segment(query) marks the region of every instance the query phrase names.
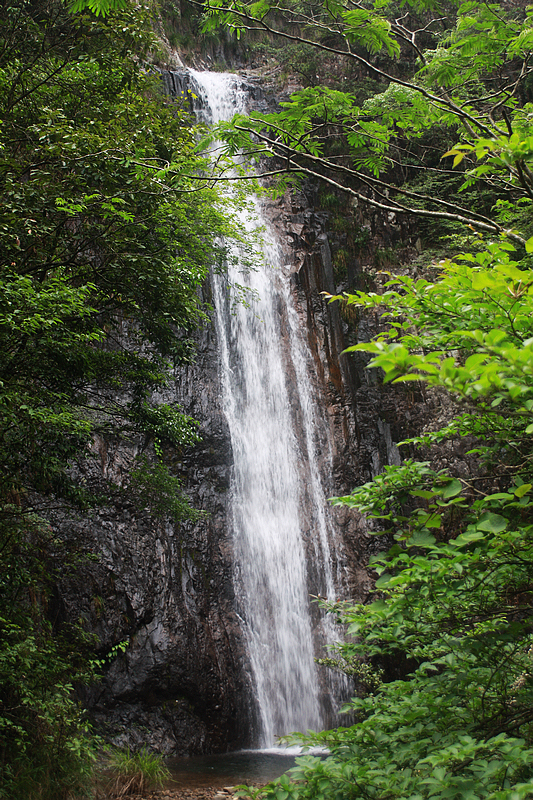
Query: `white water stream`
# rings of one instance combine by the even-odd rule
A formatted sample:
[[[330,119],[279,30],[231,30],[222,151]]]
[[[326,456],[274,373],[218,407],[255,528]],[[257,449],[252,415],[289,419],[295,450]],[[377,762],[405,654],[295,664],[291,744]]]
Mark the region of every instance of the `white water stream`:
[[[235,589],[246,637],[257,704],[258,727],[256,744],[261,747],[271,747],[277,736],[296,730],[323,728],[324,680],[321,687],[313,657],[322,654],[319,647],[335,636],[316,609],[311,610],[310,593],[331,597],[336,593],[329,542],[333,541],[319,467],[319,456],[327,462],[331,454],[318,451],[320,446],[327,451],[327,436],[317,434],[319,417],[311,378],[313,365],[275,237],[257,202],[258,221],[266,227],[263,266],[243,276],[236,265],[228,264],[228,277],[214,275],[213,283],[224,408],[230,431],[234,462],[234,473],[231,498],[235,556]],[[192,72],[204,105],[204,117],[211,122],[230,119],[236,111],[245,112],[247,96],[236,76],[218,73]],[[249,307],[232,303],[228,288],[233,282],[247,285],[258,299]],[[309,558],[314,566],[308,569]]]

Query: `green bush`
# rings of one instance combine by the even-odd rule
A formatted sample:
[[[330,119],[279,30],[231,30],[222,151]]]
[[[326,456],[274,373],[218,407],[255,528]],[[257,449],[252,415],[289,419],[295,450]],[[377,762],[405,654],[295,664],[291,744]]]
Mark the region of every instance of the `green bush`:
[[[471,449],[480,459],[477,474],[461,475],[434,470],[428,462],[407,460],[400,466],[389,466],[371,482],[332,502],[353,508],[373,519],[376,536],[388,532],[395,544],[372,558],[370,568],[378,574],[373,601],[367,604],[335,603],[324,606],[346,625],[351,638],[321,662],[354,677],[359,694],[344,707],[357,721],[354,726],[312,734],[295,734],[289,741],[328,748],[328,758],[301,757],[289,775],[255,793],[270,800],[402,799],[515,800],[533,796],[533,606],[531,596],[533,569],[533,274],[528,257],[513,261],[514,249],[506,240],[440,265],[441,273],[434,281],[394,277],[381,295],[361,292],[339,298],[353,308],[381,310],[388,329],[375,339],[348,348],[373,355],[368,367],[383,369],[384,380],[398,383],[416,381],[447,389],[459,401],[455,418],[444,428],[407,442],[421,446],[469,437]]]
[[[59,508],[65,514],[104,504],[118,493],[116,485],[84,483],[76,466],[91,467],[94,436],[135,441],[146,454],[132,473],[130,499],[149,504],[154,513],[185,517],[191,512],[177,480],[163,464],[163,446],[177,450],[198,440],[194,423],[177,408],[154,403],[153,397],[171,378],[174,365],[191,357],[193,332],[204,320],[199,291],[210,265],[223,260],[219,236],[232,224],[216,192],[198,188],[198,177],[206,161],[195,153],[197,138],[188,113],[163,95],[158,79],[142,67],[155,40],[146,7],[121,0],[44,0],[0,0],[0,115],[2,119],[0,161],[0,583],[0,797],[13,800],[58,800],[85,790],[93,761],[92,737],[76,701],[76,687],[92,680],[95,644],[53,612],[54,585],[86,557],[78,543],[61,541],[46,519]]]

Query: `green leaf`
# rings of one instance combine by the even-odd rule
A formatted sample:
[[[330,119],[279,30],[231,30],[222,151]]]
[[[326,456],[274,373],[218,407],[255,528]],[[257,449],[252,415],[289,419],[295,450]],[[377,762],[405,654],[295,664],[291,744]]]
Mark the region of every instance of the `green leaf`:
[[[461,493],[463,487],[461,481],[454,479],[446,484],[442,490],[441,494],[444,499],[448,499],[453,497]]]
[[[465,154],[458,152],[460,153],[456,153],[456,154],[453,161],[453,168],[454,168],[460,164],[464,158]]]
[[[486,531],[492,533],[498,533],[506,529],[508,525],[508,520],[501,515],[490,512],[484,512],[476,524],[477,529],[481,531]]]
[[[485,534],[481,530],[477,530],[469,526],[467,530],[451,542],[455,546],[460,547],[485,539]]]
[[[375,584],[376,588],[381,589],[386,587],[389,583],[393,576],[389,574],[385,573],[378,578],[378,579]]]
[[[441,528],[441,515],[433,512],[431,513],[419,512],[417,522],[422,525],[429,528]]]
[[[430,547],[436,543],[436,539],[429,532],[421,531],[416,531],[410,539],[408,540],[407,545],[409,547]]]

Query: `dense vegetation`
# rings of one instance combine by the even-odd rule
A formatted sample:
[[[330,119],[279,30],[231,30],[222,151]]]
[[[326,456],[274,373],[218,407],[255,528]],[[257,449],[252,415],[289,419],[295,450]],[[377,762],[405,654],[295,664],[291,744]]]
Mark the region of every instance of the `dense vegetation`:
[[[267,160],[265,172],[281,174],[282,186],[301,175],[317,176],[366,207],[392,214],[416,214],[435,238],[453,234],[453,257],[426,264],[425,278],[411,278],[408,265],[375,290],[331,298],[333,302],[382,312],[383,332],[372,342],[359,342],[351,349],[371,354],[370,366],[381,368],[385,381],[449,393],[457,403],[446,427],[405,443],[405,454],[425,453],[425,460],[407,459],[336,502],[355,508],[373,520],[372,530],[390,543],[371,563],[378,576],[374,598],[369,604],[336,603],[327,608],[348,626],[349,638],[323,661],[356,677],[356,696],[346,707],[356,718],[356,725],[322,733],[297,734],[292,741],[329,748],[328,758],[302,757],[290,775],[253,794],[273,800],[301,799],[484,798],[514,800],[533,796],[533,512],[533,272],[531,268],[533,179],[533,106],[531,102],[532,11],[514,3],[362,2],[336,0],[282,3],[211,0],[206,5],[206,29],[222,24],[244,35],[247,30],[273,32],[312,59],[335,58],[353,76],[355,67],[366,92],[338,84],[343,69],[336,67],[337,86],[317,83],[320,68],[304,77],[307,84],[274,114],[238,117],[220,129],[231,151],[243,147]],[[432,448],[460,443],[477,456],[477,467],[470,475],[434,470],[431,465]]]
[[[163,441],[178,448],[196,441],[196,426],[176,408],[152,402],[153,393],[164,386],[174,366],[192,357],[191,332],[204,319],[198,291],[210,265],[221,261],[220,235],[231,235],[227,212],[214,192],[193,182],[205,165],[195,154],[196,134],[186,111],[162,96],[157,77],[146,68],[154,42],[146,7],[118,2],[76,2],[70,7],[59,0],[9,0],[0,6],[0,285],[0,703],[0,798],[61,798],[88,791],[93,754],[90,733],[75,700],[74,685],[95,678],[94,644],[79,627],[49,622],[49,597],[58,574],[75,568],[82,553],[68,553],[48,520],[51,509],[85,509],[108,500],[121,488],[145,507],[153,498],[155,511],[178,516],[191,513],[178,481],[160,456]],[[93,436],[135,438],[144,454],[127,487],[83,485],[75,466],[90,458]]]

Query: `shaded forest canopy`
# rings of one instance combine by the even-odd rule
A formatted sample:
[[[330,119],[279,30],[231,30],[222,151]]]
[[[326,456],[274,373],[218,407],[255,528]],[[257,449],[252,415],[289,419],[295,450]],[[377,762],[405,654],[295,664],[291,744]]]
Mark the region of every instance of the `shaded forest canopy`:
[[[181,491],[181,482],[162,456],[163,446],[185,447],[197,441],[196,424],[174,406],[153,402],[153,393],[165,386],[175,366],[192,358],[191,333],[206,319],[199,292],[210,266],[223,262],[222,236],[228,241],[240,236],[227,203],[216,192],[195,179],[207,166],[196,150],[197,134],[187,111],[163,96],[158,80],[143,66],[156,43],[146,7],[112,2],[112,13],[101,14],[81,3],[19,1],[2,4],[0,15],[1,190],[0,397],[0,640],[0,797],[66,797],[84,789],[94,756],[93,743],[72,686],[92,680],[98,668],[95,643],[80,626],[52,619],[51,594],[58,578],[94,556],[89,551],[67,552],[48,520],[49,512],[63,508],[85,512],[123,495],[141,508],[178,519],[196,514]],[[95,435],[137,441],[138,461],[124,485],[83,483],[78,466],[95,457],[90,447]]]
[[[283,59],[283,70],[298,72],[303,86],[275,112],[238,117],[215,130],[229,157],[244,149],[281,191],[304,178],[320,180],[345,218],[361,205],[398,218],[415,218],[428,250],[419,257],[422,279],[404,268],[363,290],[330,298],[362,314],[375,309],[383,315],[383,332],[375,341],[354,343],[390,383],[448,391],[458,404],[450,424],[404,443],[405,462],[334,502],[360,510],[393,542],[370,565],[377,575],[375,600],[366,605],[334,604],[327,608],[348,626],[349,639],[323,661],[355,678],[355,697],[348,707],[358,720],[353,727],[297,737],[297,741],[329,748],[329,758],[302,757],[291,775],[252,794],[272,798],[482,798],[513,800],[533,796],[532,488],[533,382],[533,116],[531,72],[533,21],[531,10],[515,3],[352,2],[271,3],[212,0],[163,10],[166,31],[178,38],[201,25],[206,38],[239,34],[251,60]],[[155,46],[150,9],[124,2],[17,2],[3,4],[0,19],[1,340],[0,535],[0,798],[61,798],[84,793],[94,762],[94,740],[75,698],[74,685],[95,679],[95,644],[81,628],[51,623],[48,602],[58,570],[75,569],[80,552],[68,564],[46,516],[52,506],[86,509],[105,502],[116,487],[79,486],[73,468],[87,457],[93,435],[137,437],[144,454],[125,489],[144,507],[179,518],[193,513],[161,451],[165,442],[179,448],[195,442],[196,424],[177,409],[151,402],[176,365],[191,359],[191,332],[205,319],[197,294],[211,264],[223,264],[220,236],[243,238],[215,189],[227,177],[224,163],[207,184],[197,135],[186,111],[163,97],[147,66]],[[431,468],[432,447],[463,439],[477,456],[477,472],[464,477]],[[351,230],[353,247],[365,247],[363,231]]]

